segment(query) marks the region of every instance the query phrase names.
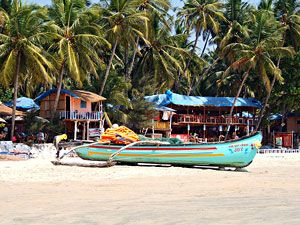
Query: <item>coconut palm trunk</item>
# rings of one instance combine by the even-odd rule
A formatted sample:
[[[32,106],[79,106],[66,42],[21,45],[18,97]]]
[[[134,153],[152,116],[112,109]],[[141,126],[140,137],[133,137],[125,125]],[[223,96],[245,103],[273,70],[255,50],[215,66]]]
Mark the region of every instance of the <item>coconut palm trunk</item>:
[[[130,79],[129,78],[131,75],[133,69],[134,63],[136,56],[138,45],[139,39],[139,35],[136,39],[136,43],[133,54],[132,60],[129,68],[127,73],[126,82]]]
[[[65,60],[64,60],[59,71],[59,79],[57,85],[58,85],[57,88],[56,96],[54,104],[53,109],[51,116],[51,122],[53,122],[53,118],[54,119],[58,104],[61,90],[63,77],[65,64]]]
[[[16,109],[17,96],[18,90],[18,79],[20,70],[21,60],[21,53],[22,52],[18,51],[17,60],[17,65],[14,83],[14,91],[13,108],[12,115],[11,132],[11,140],[13,140],[14,133],[15,129],[15,125]]]
[[[111,56],[109,62],[106,72],[102,85],[101,89],[99,93],[100,96],[102,96],[105,86],[107,80],[111,67],[112,63],[115,53],[118,42],[118,38],[117,36],[113,47],[113,48]]]
[[[194,77],[191,85],[189,88],[189,90],[187,94],[188,96],[194,93],[197,87],[200,83],[203,78],[209,73],[212,68],[214,68],[214,67],[220,59],[220,57],[218,57],[218,58],[214,60],[214,61],[205,71],[199,78],[195,85],[193,85],[195,81]]]
[[[206,38],[205,43],[200,56],[202,58],[207,46],[209,40],[210,34],[211,33],[208,33]]]
[[[226,140],[228,136],[229,130],[228,128],[231,122],[231,120],[235,104],[240,94],[246,80],[248,76],[251,69],[251,67],[249,67],[244,77],[237,93],[233,103],[231,107],[230,112],[229,119],[227,125],[227,131],[225,139]]]
[[[255,128],[255,132],[256,131],[258,130],[261,123],[262,118],[270,97],[272,91],[275,83],[276,81],[276,76],[274,76],[271,84],[270,89],[268,92],[265,102],[262,109],[261,110],[259,114],[259,117],[258,122]],[[279,57],[277,63],[277,68],[279,68],[281,59],[281,57]],[[282,46],[284,45],[284,41],[282,45]],[[285,37],[284,35],[284,39],[285,41]]]
[[[269,99],[273,88],[276,80],[276,77],[274,76],[271,84],[270,89],[268,92],[265,102],[265,103],[259,114],[259,119],[255,129],[257,131],[259,128],[263,115],[263,114],[265,110]],[[280,59],[279,60],[280,62]]]
[[[190,64],[195,51],[199,36],[200,36],[200,30],[196,32],[195,43],[194,41],[193,47],[191,52],[191,56],[190,56],[188,61],[183,71],[185,73],[188,68]],[[181,82],[183,78],[183,74],[180,74],[179,78],[176,84],[175,83],[174,92],[177,92]]]

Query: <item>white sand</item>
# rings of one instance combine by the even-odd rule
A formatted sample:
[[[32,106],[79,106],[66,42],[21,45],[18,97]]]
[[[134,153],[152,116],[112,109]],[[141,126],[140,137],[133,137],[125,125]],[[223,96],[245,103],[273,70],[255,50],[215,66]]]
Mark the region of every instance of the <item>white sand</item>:
[[[109,168],[90,168],[59,166],[54,166],[50,163],[50,159],[21,161],[17,162],[0,162],[0,224],[35,224],[39,225],[48,224],[300,224],[300,154],[269,154],[267,155],[257,155],[253,163],[245,169],[249,172],[235,172],[231,170],[221,171],[209,168],[154,167],[150,166],[116,166]]]

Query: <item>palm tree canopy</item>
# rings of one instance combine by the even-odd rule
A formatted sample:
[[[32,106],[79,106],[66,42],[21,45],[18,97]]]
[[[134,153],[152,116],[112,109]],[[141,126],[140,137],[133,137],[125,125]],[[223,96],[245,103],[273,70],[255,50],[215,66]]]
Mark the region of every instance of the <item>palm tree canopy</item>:
[[[53,82],[47,70],[47,68],[53,69],[53,66],[47,58],[45,52],[42,47],[42,44],[51,41],[53,37],[49,31],[52,23],[47,18],[47,9],[32,4],[28,5],[23,5],[21,1],[14,0],[11,9],[11,13],[9,14],[2,9],[0,12],[0,16],[4,21],[3,32],[0,36],[0,60],[2,65],[1,68],[1,81],[7,86],[16,72],[16,62],[18,53],[21,53],[21,74],[23,77],[25,73],[30,72],[33,76],[36,82]]]
[[[90,22],[94,17],[94,11],[86,9],[87,5],[85,0],[53,0],[49,10],[50,17],[54,22],[53,26],[56,31],[56,40],[49,48],[50,52],[58,53],[59,57],[59,66],[64,62],[67,64],[66,68],[73,79],[81,83],[81,81],[85,79],[85,76],[89,71],[97,76],[97,67],[103,63],[103,59],[100,58],[98,52],[103,46],[110,47],[110,43],[103,38],[103,32],[102,28]]]

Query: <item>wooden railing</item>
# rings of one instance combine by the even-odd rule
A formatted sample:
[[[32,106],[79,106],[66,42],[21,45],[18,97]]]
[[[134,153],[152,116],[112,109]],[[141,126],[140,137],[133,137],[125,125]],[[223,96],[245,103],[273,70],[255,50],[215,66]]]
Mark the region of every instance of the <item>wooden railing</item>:
[[[75,119],[92,120],[100,120],[102,116],[103,113],[101,112],[59,112],[59,118],[62,119]]]
[[[226,123],[235,124],[243,124],[247,125],[247,124],[251,125],[256,124],[258,118],[233,116],[232,117],[226,116],[210,116],[186,114],[178,114],[173,116],[173,122],[180,123],[189,123],[208,124],[228,124]]]

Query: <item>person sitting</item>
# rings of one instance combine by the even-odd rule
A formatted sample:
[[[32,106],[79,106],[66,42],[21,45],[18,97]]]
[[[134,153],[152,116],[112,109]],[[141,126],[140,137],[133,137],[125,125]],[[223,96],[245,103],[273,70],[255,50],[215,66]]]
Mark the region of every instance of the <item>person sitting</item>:
[[[25,133],[23,133],[22,131],[18,133],[21,144],[22,142],[23,144],[26,137]]]
[[[220,135],[219,138],[219,142],[224,141],[225,141],[225,136],[224,135]]]
[[[8,132],[8,127],[6,125],[3,129],[4,132],[7,138]]]
[[[45,137],[44,133],[40,130],[38,134],[37,135],[37,142],[40,143],[44,143],[45,141]]]
[[[2,130],[0,134],[0,140],[3,141],[6,139],[6,135],[4,131]]]

